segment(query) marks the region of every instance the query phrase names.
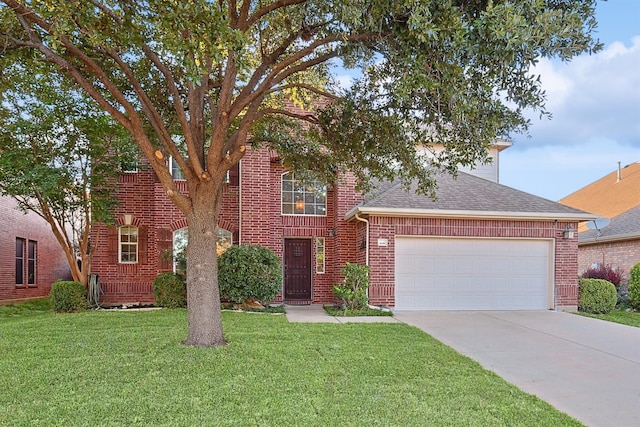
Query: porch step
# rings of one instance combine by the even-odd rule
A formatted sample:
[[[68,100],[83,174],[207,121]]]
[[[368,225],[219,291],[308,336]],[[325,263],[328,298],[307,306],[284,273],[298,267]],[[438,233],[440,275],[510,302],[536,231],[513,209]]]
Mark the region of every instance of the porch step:
[[[284,304],[289,305],[311,305],[313,301],[309,300],[286,300],[285,299]]]

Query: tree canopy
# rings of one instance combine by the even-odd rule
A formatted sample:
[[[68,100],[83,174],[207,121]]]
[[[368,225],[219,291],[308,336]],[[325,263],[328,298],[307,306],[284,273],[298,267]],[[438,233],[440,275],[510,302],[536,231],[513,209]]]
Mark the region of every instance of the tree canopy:
[[[0,81],[0,87],[4,87],[0,95],[0,194],[11,196],[18,201],[19,209],[36,213],[48,222],[67,259],[74,280],[86,284],[91,263],[90,230],[94,222],[112,222],[113,207],[116,203],[113,184],[122,171],[136,166],[138,150],[127,132],[84,94],[69,86],[69,82],[47,73],[45,64],[25,69],[19,62],[4,68]]]
[[[529,72],[540,56],[566,59],[600,48],[593,38],[595,0],[184,0],[22,0],[1,0],[0,5],[0,61],[45,61],[70,78],[131,134],[163,184],[170,199],[185,213],[191,229],[188,249],[190,330],[187,344],[216,345],[224,342],[218,318],[206,321],[207,311],[217,312],[217,286],[203,293],[190,291],[215,284],[216,258],[202,254],[212,243],[225,173],[246,154],[246,143],[265,144],[278,151],[286,165],[312,172],[329,180],[350,169],[365,186],[370,179],[400,177],[407,183],[417,178],[426,193],[434,186],[434,170],[456,171],[459,165],[472,165],[487,159],[487,148],[496,137],[528,129],[522,112],[529,107],[547,115],[540,80]],[[173,184],[165,156],[173,156],[185,175],[189,192],[185,195]],[[340,88],[335,77],[337,64],[361,73],[350,88]],[[435,151],[434,144],[444,145],[444,151]]]

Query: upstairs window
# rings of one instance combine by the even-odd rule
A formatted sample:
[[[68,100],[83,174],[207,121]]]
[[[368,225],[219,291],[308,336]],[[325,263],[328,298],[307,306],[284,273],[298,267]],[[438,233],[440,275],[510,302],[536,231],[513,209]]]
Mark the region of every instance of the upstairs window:
[[[288,172],[282,175],[282,215],[307,215],[322,216],[326,215],[326,209],[327,187],[326,185],[317,180],[309,180],[303,181],[296,178],[293,172]]]
[[[119,230],[119,263],[134,264],[138,262],[138,228],[133,226],[122,226]]]
[[[185,180],[182,171],[179,166],[177,162],[173,156],[171,156],[169,162],[169,169],[173,179],[176,180]]]

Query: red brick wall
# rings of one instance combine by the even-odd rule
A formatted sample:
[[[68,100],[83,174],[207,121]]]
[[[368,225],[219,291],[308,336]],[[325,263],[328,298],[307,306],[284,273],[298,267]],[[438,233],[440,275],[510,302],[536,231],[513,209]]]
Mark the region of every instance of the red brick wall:
[[[281,215],[281,175],[286,172],[275,154],[266,149],[254,150],[249,149],[241,163],[240,186],[227,185],[224,191],[222,209],[218,225],[234,233],[234,242],[245,244],[260,244],[273,250],[278,256],[282,257],[284,238],[307,237],[312,239],[312,289],[313,303],[329,302],[333,300],[332,285],[340,280],[339,270],[346,261],[357,262],[358,255],[355,223],[345,223],[344,216],[345,212],[359,202],[360,196],[353,192],[353,177],[349,177],[327,190],[327,216]],[[110,263],[106,249],[109,229],[103,225],[95,228],[94,236],[99,242],[99,249],[94,256],[92,272],[99,274],[106,304],[139,303],[153,303],[152,282],[159,271],[160,257],[159,238],[161,229],[174,231],[187,225],[183,215],[173,206],[153,172],[148,168],[121,177],[118,184],[120,203],[117,212],[118,223],[123,224],[125,214],[133,215],[133,225],[147,228],[147,240],[148,254],[146,261],[131,265]],[[316,240],[319,236],[325,238],[325,273],[316,273]]]
[[[312,241],[312,302],[317,303],[327,303],[333,301],[332,285],[340,280],[339,270],[346,261],[356,262],[355,224],[343,221],[345,212],[355,205],[359,199],[353,190],[353,177],[348,177],[327,190],[327,216],[282,215],[281,200],[281,177],[287,170],[283,168],[276,154],[264,148],[256,151],[248,149],[242,164],[242,184],[240,201],[241,209],[241,243],[261,244],[271,249],[282,259],[284,238],[309,237]],[[316,241],[318,237],[325,237],[325,273],[316,273]]]
[[[141,258],[137,264],[127,264],[111,263],[107,249],[108,235],[108,227],[104,225],[95,226],[91,237],[97,242],[97,249],[92,261],[92,273],[99,275],[99,282],[104,292],[103,301],[105,305],[134,304],[154,304],[152,284],[158,273],[165,271],[162,267],[162,250],[160,243],[162,235],[171,236],[172,232],[187,226],[185,217],[166,196],[165,191],[151,168],[145,167],[134,173],[128,173],[119,178],[117,185],[117,192],[120,202],[116,210],[116,215],[119,225],[124,225],[124,214],[133,215],[132,225],[146,228],[146,243],[147,248],[146,259]],[[238,194],[239,186],[227,184],[223,191],[223,204],[218,225],[237,235],[238,227],[237,207],[239,201]],[[186,182],[177,181],[178,188],[186,192]]]
[[[371,304],[378,305],[394,306],[395,262],[395,235],[453,236],[505,238],[509,237],[528,238],[546,238],[555,240],[554,269],[555,301],[556,307],[571,307],[577,305],[577,238],[564,240],[562,231],[569,226],[576,230],[577,223],[556,223],[552,221],[479,220],[461,219],[414,218],[370,217],[370,263],[371,269],[369,294]],[[389,246],[377,246],[379,238],[387,240]]]
[[[595,244],[583,245],[579,246],[578,259],[578,270],[580,275],[595,263],[599,263],[603,265],[609,265],[614,268],[620,269],[623,274],[623,283],[628,283],[630,269],[640,261],[640,239],[629,240],[614,242],[607,242]]]
[[[70,280],[70,272],[66,259],[47,223],[34,213],[24,214],[16,208],[15,200],[5,197],[0,197],[0,303],[4,303],[48,296],[51,284],[58,279]],[[36,264],[36,280],[34,285],[22,286],[16,286],[15,267],[15,250],[16,238],[37,241]]]

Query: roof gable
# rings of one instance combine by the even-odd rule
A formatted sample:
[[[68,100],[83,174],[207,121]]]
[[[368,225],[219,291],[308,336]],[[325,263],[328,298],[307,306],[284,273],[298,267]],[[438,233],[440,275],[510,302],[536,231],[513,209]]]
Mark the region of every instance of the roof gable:
[[[559,202],[565,205],[591,212],[602,217],[612,218],[625,212],[636,206],[640,205],[640,162],[635,162],[620,169],[620,178],[618,181],[618,172],[617,170],[609,174],[573,193],[561,199]]]

